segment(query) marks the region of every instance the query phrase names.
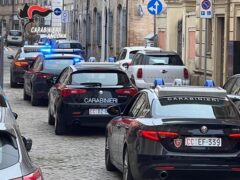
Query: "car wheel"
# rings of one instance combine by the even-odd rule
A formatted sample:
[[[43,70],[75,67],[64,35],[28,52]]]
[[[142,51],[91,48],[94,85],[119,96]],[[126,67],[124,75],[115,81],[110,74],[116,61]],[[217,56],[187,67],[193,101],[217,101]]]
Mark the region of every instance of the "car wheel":
[[[30,100],[30,96],[26,94],[25,85],[23,88],[23,99],[26,100]]]
[[[58,135],[64,135],[66,132],[66,127],[64,123],[63,124],[63,120],[59,114],[57,114],[55,122],[55,134]]]
[[[130,167],[129,163],[128,152],[127,147],[124,152],[123,167],[123,180],[133,180],[133,178]]]
[[[110,156],[110,151],[109,146],[108,137],[106,137],[105,146],[105,166],[108,172],[109,171],[116,171],[116,167],[112,164]]]
[[[33,95],[33,88],[31,91],[31,102],[32,106],[38,106],[40,102],[40,100]]]
[[[10,87],[12,88],[16,88],[18,84],[14,82],[13,81],[11,74],[10,76]]]
[[[48,124],[50,125],[54,125],[55,124],[55,120],[50,111],[48,107]]]

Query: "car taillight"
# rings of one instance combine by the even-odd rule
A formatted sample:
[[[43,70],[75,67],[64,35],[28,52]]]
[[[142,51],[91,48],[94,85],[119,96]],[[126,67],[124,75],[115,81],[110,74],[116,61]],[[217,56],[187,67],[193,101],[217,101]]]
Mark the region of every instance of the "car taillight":
[[[170,138],[174,138],[178,137],[178,133],[174,132],[162,131],[154,131],[144,130],[140,130],[139,129],[138,134],[141,136],[148,139],[155,141],[159,141],[161,139]]]
[[[37,169],[37,170],[30,174],[22,177],[21,178],[13,179],[14,180],[43,180],[43,178],[42,173],[40,169]]]
[[[133,96],[139,91],[135,88],[125,88],[123,89],[119,89],[115,90],[116,93],[120,95],[126,95]]]
[[[51,74],[39,72],[37,73],[36,74],[37,78],[45,79],[49,79],[52,78],[53,75]]]
[[[28,62],[26,61],[15,61],[14,65],[15,63],[15,66],[20,67],[24,67],[28,66]]]
[[[84,94],[88,91],[85,89],[68,89],[66,88],[61,91],[61,96],[63,97],[67,97],[71,95],[80,94]]]
[[[142,78],[143,74],[142,68],[139,68],[137,72],[137,78],[140,79]]]
[[[233,134],[229,134],[229,137],[233,139],[239,139],[240,141],[240,133],[231,133]]]
[[[187,69],[185,67],[183,72],[184,76],[184,79],[188,79],[189,77],[189,73]]]

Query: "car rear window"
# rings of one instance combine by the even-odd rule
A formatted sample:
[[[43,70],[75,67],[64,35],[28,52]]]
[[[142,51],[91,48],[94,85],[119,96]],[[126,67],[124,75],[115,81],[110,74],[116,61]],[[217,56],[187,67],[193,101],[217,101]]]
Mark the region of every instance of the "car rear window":
[[[60,70],[60,72],[65,68],[70,65],[73,65],[74,61],[73,59],[46,59],[48,60],[44,60],[44,65],[43,65],[45,73],[46,72],[50,72],[55,71],[59,72]]]
[[[19,159],[19,154],[17,146],[16,139],[10,135],[1,132],[0,135],[0,170],[7,168],[17,163]]]
[[[9,34],[11,36],[22,36],[22,33],[18,31],[10,31]]]
[[[223,99],[211,97],[190,97],[178,96],[176,97],[167,97],[161,98],[159,99],[160,103],[156,103],[156,109],[152,110],[159,116],[164,117],[170,117],[191,118],[197,118],[218,119],[240,119],[238,112],[233,104],[227,99]]]
[[[58,48],[61,49],[82,49],[82,45],[79,43],[60,43]]]
[[[129,85],[129,83],[130,83],[128,78],[127,75],[122,72],[91,72],[93,71],[88,72],[84,71],[86,72],[80,72],[72,74],[72,79],[71,83],[75,85],[78,85],[84,83],[101,83],[102,86],[110,86],[125,85]]]
[[[183,65],[183,63],[181,59],[178,55],[149,55],[145,56],[145,64],[150,65]]]

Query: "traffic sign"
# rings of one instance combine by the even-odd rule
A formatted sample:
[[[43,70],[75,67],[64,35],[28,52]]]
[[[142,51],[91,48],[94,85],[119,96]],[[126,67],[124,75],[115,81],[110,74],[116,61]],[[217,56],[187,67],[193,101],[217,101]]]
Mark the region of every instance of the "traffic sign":
[[[62,11],[60,8],[55,8],[54,10],[54,14],[57,16],[61,15]]]
[[[200,18],[212,18],[212,0],[200,0]]]
[[[147,8],[148,8],[149,13],[153,15],[157,15],[161,13],[163,10],[163,5],[162,0],[151,0],[148,4]]]
[[[61,19],[62,23],[68,23],[69,21],[69,11],[65,10],[62,12]]]

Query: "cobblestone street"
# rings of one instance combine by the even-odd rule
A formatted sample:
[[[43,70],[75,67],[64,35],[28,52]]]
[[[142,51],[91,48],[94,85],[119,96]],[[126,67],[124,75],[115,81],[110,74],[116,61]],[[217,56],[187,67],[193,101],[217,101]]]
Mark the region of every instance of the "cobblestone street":
[[[21,131],[24,136],[32,138],[33,142],[33,146],[30,155],[33,162],[41,167],[45,180],[112,180],[120,180],[122,175],[118,172],[108,172],[105,170],[104,157],[104,145],[105,141],[103,129],[74,129],[74,132],[69,135],[63,136],[56,136],[54,133],[54,126],[49,126],[47,122],[48,115],[47,114],[47,106],[37,107],[31,106],[29,102],[23,100],[23,89],[19,88],[11,89],[9,83],[9,66],[11,61],[6,58],[9,53],[15,55],[15,48],[12,52],[10,51],[5,52],[5,72],[4,90],[9,99],[11,105],[14,112],[16,112],[19,116],[17,120]]]

